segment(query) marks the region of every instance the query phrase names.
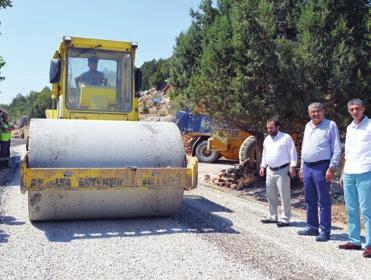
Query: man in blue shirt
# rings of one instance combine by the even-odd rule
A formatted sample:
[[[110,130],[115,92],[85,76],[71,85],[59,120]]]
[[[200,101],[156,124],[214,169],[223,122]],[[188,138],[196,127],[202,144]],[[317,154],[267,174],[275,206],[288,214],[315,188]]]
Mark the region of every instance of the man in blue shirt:
[[[100,86],[104,84],[106,79],[105,78],[103,72],[97,70],[98,61],[97,57],[93,56],[88,58],[88,64],[89,70],[81,74],[80,76],[75,79],[76,85],[78,88],[78,84],[81,83],[89,85],[98,86]]]
[[[299,235],[304,235],[317,236],[316,241],[327,241],[330,239],[331,225],[331,207],[330,184],[334,176],[334,169],[339,163],[341,152],[340,141],[338,129],[335,122],[324,118],[324,106],[318,102],[313,102],[308,107],[308,112],[311,119],[306,125],[302,144],[300,176],[304,183],[304,188],[305,200],[307,204],[307,228],[298,232]],[[318,217],[318,203],[320,208],[320,217]]]

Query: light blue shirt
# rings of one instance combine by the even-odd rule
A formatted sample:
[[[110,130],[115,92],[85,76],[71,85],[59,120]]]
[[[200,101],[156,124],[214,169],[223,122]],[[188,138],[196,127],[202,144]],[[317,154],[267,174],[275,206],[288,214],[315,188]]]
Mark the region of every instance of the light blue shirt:
[[[301,158],[302,158],[302,162],[315,162],[323,160],[330,160],[330,164],[329,167],[336,167],[338,164],[340,159],[341,153],[340,139],[338,129],[336,125],[333,121],[327,119],[323,119],[321,123],[314,127],[311,120],[306,125],[303,138]]]

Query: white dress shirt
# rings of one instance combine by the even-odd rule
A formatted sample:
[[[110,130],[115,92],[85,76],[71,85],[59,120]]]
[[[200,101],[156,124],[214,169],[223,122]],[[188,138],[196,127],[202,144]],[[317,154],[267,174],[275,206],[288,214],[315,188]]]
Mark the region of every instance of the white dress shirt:
[[[371,171],[371,122],[366,115],[358,125],[353,122],[347,127],[345,147],[345,160],[344,173],[351,174],[360,174],[365,173]]]
[[[274,168],[290,163],[290,166],[297,166],[297,153],[294,142],[290,135],[278,131],[277,136],[273,137],[269,135],[265,138],[263,145],[263,150],[261,167],[265,167],[270,166],[268,167]]]

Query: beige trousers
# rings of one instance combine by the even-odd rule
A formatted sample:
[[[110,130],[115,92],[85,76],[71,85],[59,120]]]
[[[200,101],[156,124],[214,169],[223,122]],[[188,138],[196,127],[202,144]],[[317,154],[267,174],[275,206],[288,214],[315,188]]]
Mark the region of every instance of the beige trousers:
[[[270,170],[268,166],[267,170],[266,181],[266,190],[269,208],[269,219],[274,220],[278,220],[277,210],[278,206],[278,200],[280,195],[283,208],[280,221],[286,223],[290,222],[291,214],[291,199],[290,182],[290,178],[288,174],[289,170],[289,166],[282,169],[275,171]]]

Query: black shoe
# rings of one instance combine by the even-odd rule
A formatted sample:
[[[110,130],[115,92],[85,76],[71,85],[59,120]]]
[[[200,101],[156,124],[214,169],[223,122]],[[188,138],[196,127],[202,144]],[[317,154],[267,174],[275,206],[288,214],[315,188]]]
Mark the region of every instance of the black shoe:
[[[277,225],[277,227],[286,227],[290,226],[290,223],[286,222],[278,222]]]
[[[262,219],[261,222],[265,224],[268,224],[277,223],[277,221],[268,219]]]
[[[348,242],[344,244],[338,246],[339,249],[348,250],[362,250],[362,246],[361,245],[357,245],[350,242]]]
[[[316,241],[321,242],[325,242],[329,240],[330,240],[330,234],[325,232],[321,232],[316,238]]]
[[[319,234],[319,233],[318,229],[314,228],[311,228],[309,227],[303,230],[298,231],[299,236],[300,235],[307,236],[318,236]]]

